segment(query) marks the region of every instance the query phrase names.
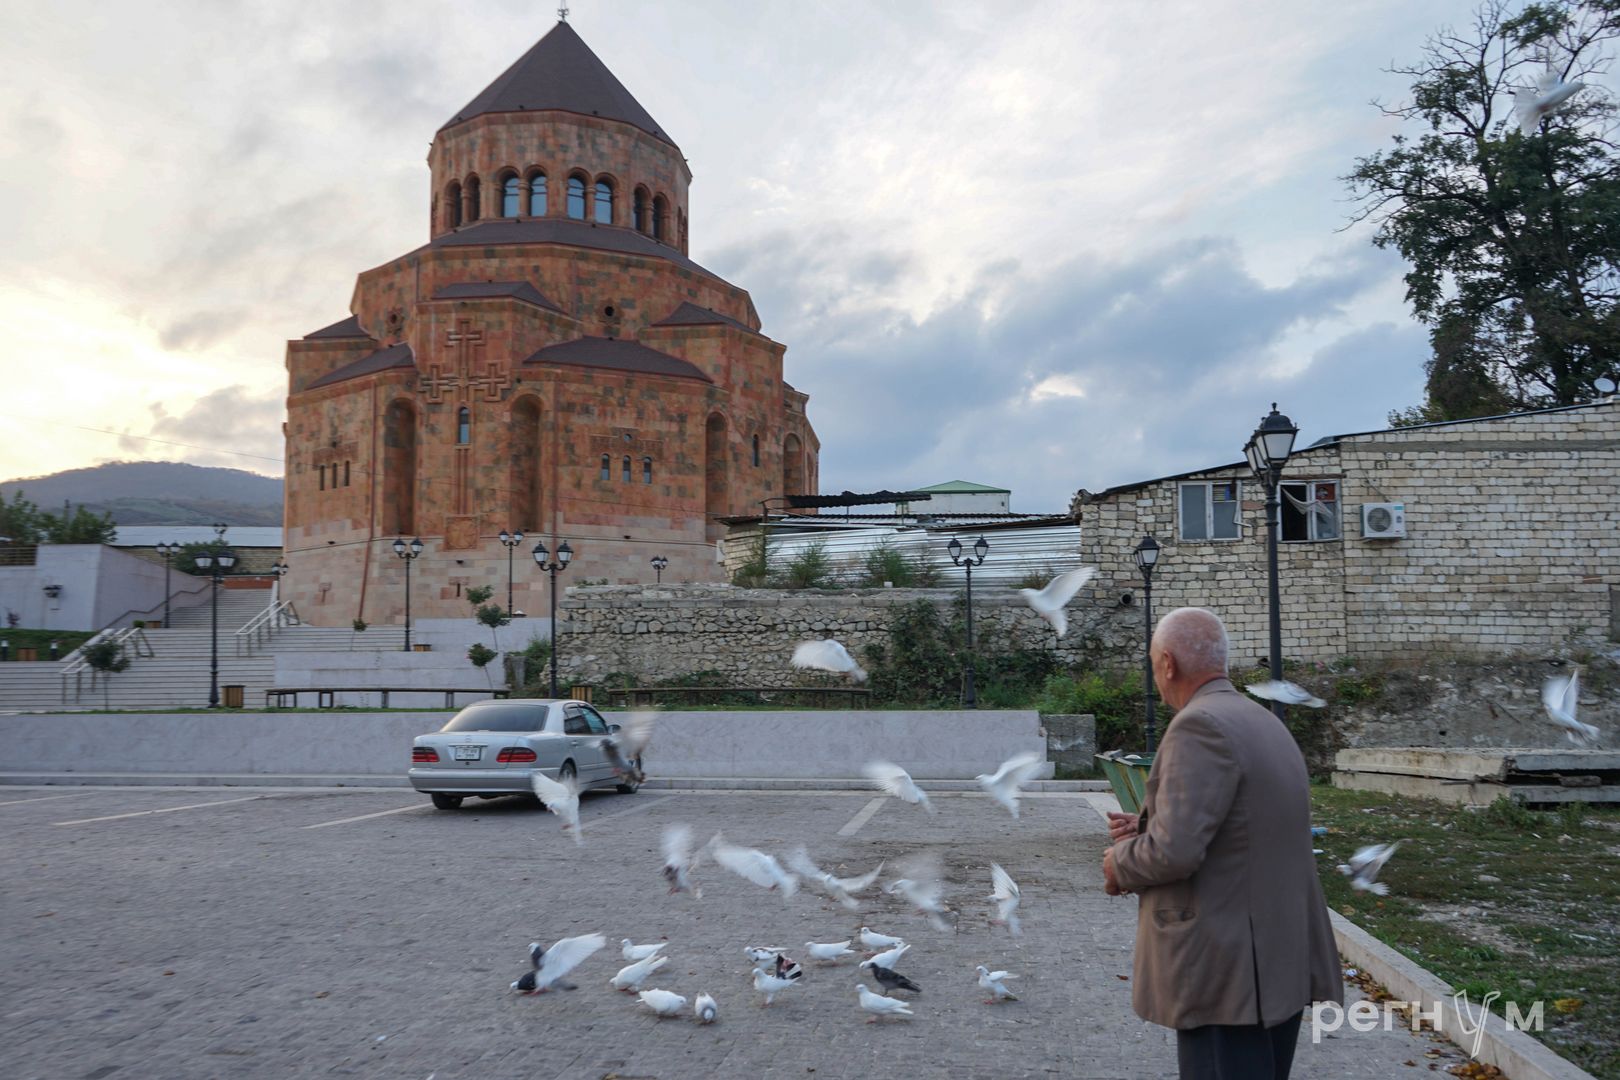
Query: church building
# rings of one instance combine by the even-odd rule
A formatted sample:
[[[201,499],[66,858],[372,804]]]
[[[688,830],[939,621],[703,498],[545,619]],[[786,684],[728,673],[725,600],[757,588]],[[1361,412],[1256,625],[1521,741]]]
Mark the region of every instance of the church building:
[[[807,397],[783,380],[784,346],[765,335],[749,294],[689,259],[688,166],[680,148],[565,22],[561,22],[436,132],[428,157],[432,191],[427,244],[358,276],[348,317],[289,343],[285,496],[286,577],[281,589],[307,623],[398,622],[405,613],[405,561],[393,551],[396,539],[423,543],[409,573],[412,617],[468,617],[467,588],[488,584],[504,607],[509,553],[499,534],[524,533],[512,557],[516,609],[544,612],[546,580],[531,556],[537,540],[554,554],[565,540],[574,554],[557,587],[590,579],[624,583],[654,580],[653,557],[668,559],[665,581],[722,580],[715,552],[724,517],[759,513],[763,500],[817,491],[819,442],[806,416]]]

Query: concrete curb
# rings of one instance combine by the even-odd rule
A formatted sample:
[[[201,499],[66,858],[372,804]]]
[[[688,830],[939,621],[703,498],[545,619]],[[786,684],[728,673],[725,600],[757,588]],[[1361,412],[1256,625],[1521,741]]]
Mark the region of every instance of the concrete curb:
[[[1441,979],[1336,912],[1329,910],[1338,950],[1349,965],[1363,971],[1399,1001],[1420,1002],[1430,1016],[1437,1007],[1442,1011],[1439,1032],[1465,1052],[1472,1048],[1474,1023],[1459,1012],[1452,988]],[[1524,1032],[1508,1028],[1503,1017],[1488,1012],[1475,1060],[1498,1067],[1509,1080],[1596,1080],[1592,1076]],[[1105,820],[1107,811],[1120,812],[1119,804],[1111,794],[1088,796],[1088,800]]]

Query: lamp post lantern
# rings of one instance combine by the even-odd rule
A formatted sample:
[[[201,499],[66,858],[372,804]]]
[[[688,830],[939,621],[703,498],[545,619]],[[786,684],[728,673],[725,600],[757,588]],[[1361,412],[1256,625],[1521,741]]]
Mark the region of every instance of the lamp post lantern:
[[[209,708],[219,708],[218,653],[218,607],[219,591],[225,577],[235,565],[236,557],[230,550],[221,548],[197,555],[194,560],[198,568],[207,573],[211,581],[211,650]]]
[[[1298,429],[1287,416],[1280,414],[1274,402],[1271,412],[1263,418],[1245,447],[1245,455],[1253,473],[1266,491],[1265,508],[1268,540],[1269,640],[1269,664],[1272,680],[1281,680],[1283,671],[1282,658],[1278,556],[1280,517],[1279,489],[1282,471],[1291,453]],[[1280,720],[1286,715],[1282,702],[1272,701],[1271,709]]]
[[[513,550],[524,540],[524,535],[520,530],[512,531],[502,530],[499,536],[500,542],[506,547],[508,555],[508,596],[507,613],[510,618],[515,611],[514,600],[513,571]]]
[[[423,545],[419,537],[412,540],[408,543],[400,536],[392,543],[392,549],[397,556],[405,561],[405,582],[404,586],[405,606],[405,633],[403,651],[411,651],[411,604],[410,569],[413,562],[422,553]]]
[[[543,541],[537,541],[532,553],[535,562],[539,568],[549,574],[550,620],[551,655],[550,670],[550,696],[554,699],[558,697],[558,635],[556,589],[556,574],[568,566],[575,554],[565,539],[559,547],[553,559]]]
[[[156,547],[157,552],[163,557],[165,566],[165,589],[163,623],[165,629],[170,628],[171,573],[173,557],[182,549],[178,544],[171,542],[160,542]]]
[[[1151,534],[1146,534],[1133,551],[1133,558],[1142,575],[1144,584],[1144,660],[1146,752],[1153,753],[1155,746],[1155,687],[1151,656],[1151,644],[1153,629],[1151,597],[1152,575],[1161,552],[1160,546]]]
[[[272,600],[271,607],[276,608],[280,602],[280,597],[279,593],[281,581],[290,570],[290,566],[278,560],[272,566],[270,570],[274,577],[272,584]],[[279,614],[277,617],[279,626]]]
[[[661,584],[661,577],[662,571],[669,565],[669,560],[660,554],[651,558],[650,562],[656,573],[656,584]]]
[[[963,568],[966,575],[966,644],[968,659],[965,675],[963,703],[966,708],[977,708],[973,654],[972,570],[984,562],[989,546],[982,535],[973,546],[973,554],[964,556],[961,542],[954,537],[947,543],[947,549],[954,564]]]

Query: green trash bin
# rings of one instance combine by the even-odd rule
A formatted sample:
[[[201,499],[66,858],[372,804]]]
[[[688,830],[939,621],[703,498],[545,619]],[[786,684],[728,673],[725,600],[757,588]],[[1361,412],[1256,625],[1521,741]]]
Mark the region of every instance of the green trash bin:
[[[1141,812],[1148,775],[1154,760],[1154,753],[1131,753],[1120,751],[1111,751],[1106,753],[1094,755],[1099,767],[1109,781],[1123,812],[1136,815]]]

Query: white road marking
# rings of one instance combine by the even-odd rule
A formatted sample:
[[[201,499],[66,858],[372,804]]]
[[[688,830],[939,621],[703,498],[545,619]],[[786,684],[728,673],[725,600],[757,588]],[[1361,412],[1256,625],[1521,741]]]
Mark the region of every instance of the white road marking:
[[[23,799],[9,800],[0,802],[0,806],[41,801],[48,801],[57,799],[82,797],[88,793],[75,793],[67,794]]]
[[[309,825],[302,827],[308,829],[319,828],[348,823],[357,822],[404,812],[428,810],[433,808],[431,803],[418,803],[409,806]]]
[[[847,837],[855,834],[874,816],[880,811],[888,800],[889,796],[880,796],[872,799],[843,826],[838,830],[837,835]]]
[[[82,819],[57,822],[52,823],[58,826],[75,825],[174,812],[272,798],[276,796],[255,795],[248,797],[150,810]]]

